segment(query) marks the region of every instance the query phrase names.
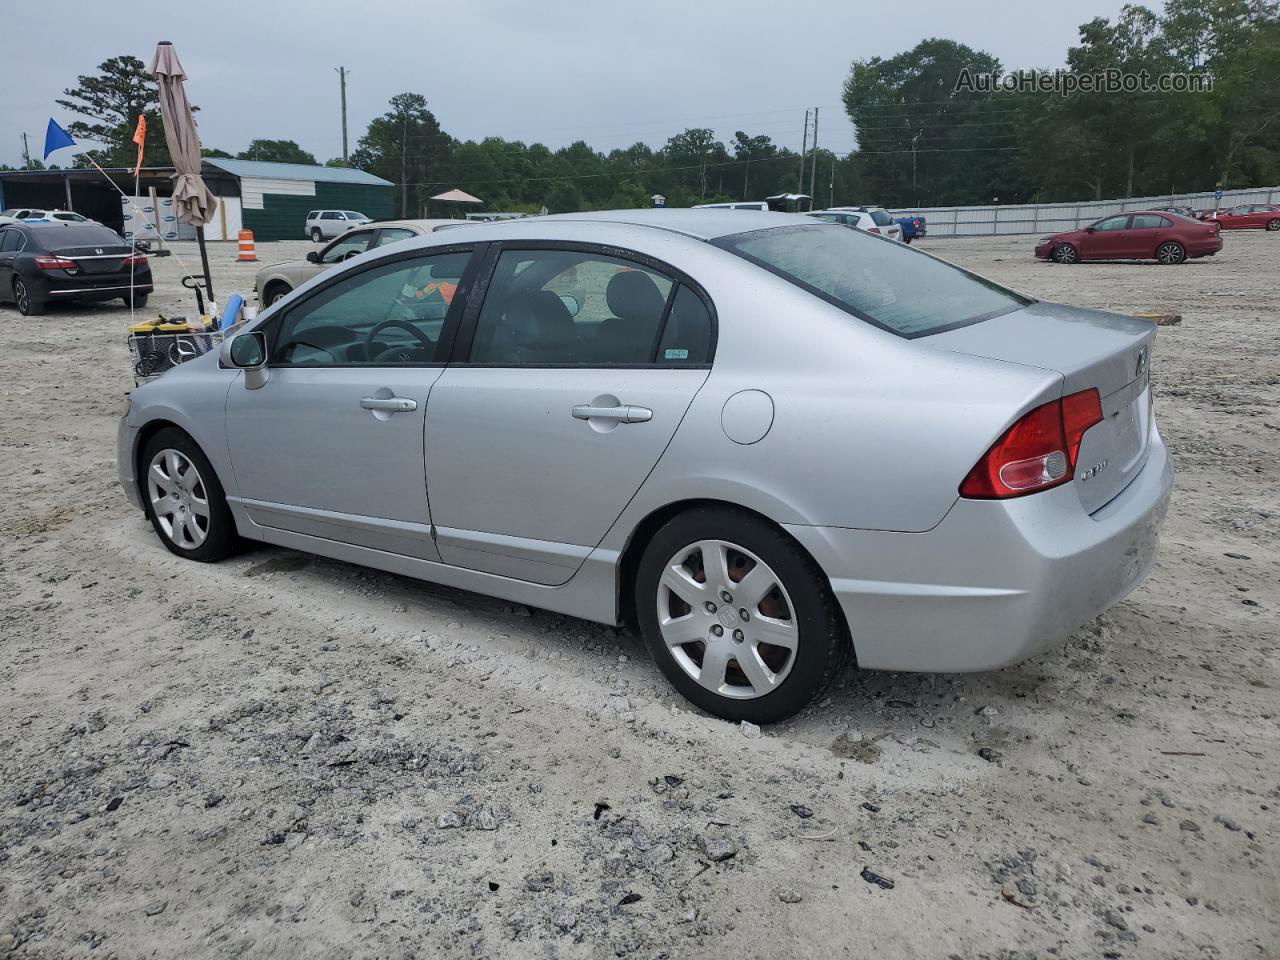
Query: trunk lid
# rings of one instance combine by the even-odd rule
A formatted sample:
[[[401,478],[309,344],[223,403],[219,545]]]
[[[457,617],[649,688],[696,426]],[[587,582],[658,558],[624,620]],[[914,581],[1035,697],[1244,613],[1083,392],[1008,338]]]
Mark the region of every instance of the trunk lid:
[[[929,337],[922,341],[935,348],[1055,371],[1063,376],[1063,395],[1096,387],[1101,398],[1103,420],[1084,434],[1075,466],[1074,485],[1087,512],[1092,514],[1118,495],[1138,474],[1147,460],[1152,422],[1149,369],[1155,325],[1146,320],[1038,301],[1018,311]]]
[[[56,255],[76,262],[80,272],[87,275],[94,274],[115,273],[121,270],[125,259],[132,253],[132,248],[123,244],[113,244],[113,245],[65,247],[52,252]]]

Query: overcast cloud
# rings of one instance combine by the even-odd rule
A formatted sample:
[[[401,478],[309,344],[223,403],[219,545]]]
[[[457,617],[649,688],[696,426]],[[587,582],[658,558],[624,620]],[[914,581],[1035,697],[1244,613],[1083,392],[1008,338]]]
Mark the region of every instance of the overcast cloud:
[[[853,146],[852,128],[840,107],[840,89],[852,59],[900,53],[928,36],[949,38],[995,54],[1007,68],[1061,66],[1080,25],[1095,16],[1115,17],[1122,0],[1085,0],[1072,4],[937,0],[897,3],[696,0],[612,3],[605,0],[439,3],[410,0],[223,0],[215,4],[12,3],[4,5],[9,69],[0,85],[0,162],[20,164],[22,131],[30,136],[33,156],[43,153],[44,130],[50,115],[66,125],[76,117],[54,102],[66,88],[109,56],[130,53],[149,63],[157,39],[173,40],[183,62],[205,145],[237,153],[253,138],[293,139],[322,161],[342,154],[336,65],[350,68],[348,98],[352,149],[371,118],[385,111],[389,96],[405,90],[423,93],[446,132],[464,140],[493,135],[559,146],[580,138],[603,151],[641,140],[656,146],[686,126],[710,126],[726,141],[738,128],[799,149],[805,106],[821,106],[820,144],[844,152]]]

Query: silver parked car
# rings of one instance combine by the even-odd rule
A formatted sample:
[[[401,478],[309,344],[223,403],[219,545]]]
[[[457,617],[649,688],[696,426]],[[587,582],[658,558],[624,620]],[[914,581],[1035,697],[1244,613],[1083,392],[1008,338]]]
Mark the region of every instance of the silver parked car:
[[[404,240],[428,234],[439,229],[466,226],[471,221],[443,219],[417,219],[372,222],[343,234],[318,251],[309,251],[304,260],[285,261],[264,266],[255,274],[255,289],[260,305],[268,306],[283,298],[310,279],[336,265],[370,250]]]
[[[896,242],[807,217],[745,211],[645,210],[515,220],[438,233],[369,254],[315,277],[211,353],[135,390],[119,431],[121,484],[173,553],[208,562],[228,555],[242,536],[612,624],[636,621],[660,669],[689,700],[722,717],[768,723],[794,714],[826,687],[848,655],[863,669],[978,671],[1013,663],[1051,645],[1134,589],[1150,569],[1172,482],[1171,464],[1153,420],[1148,370],[1155,328],[1147,321],[1036,301]]]

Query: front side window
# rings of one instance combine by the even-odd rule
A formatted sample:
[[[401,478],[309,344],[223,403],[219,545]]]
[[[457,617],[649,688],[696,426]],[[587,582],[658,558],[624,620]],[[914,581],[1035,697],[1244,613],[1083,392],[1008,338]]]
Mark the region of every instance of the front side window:
[[[774,273],[869,323],[906,338],[936,333],[1005,313],[1034,302],[1001,286],[897,242],[884,240],[863,231],[816,224],[803,226],[772,228],[721,238],[714,243]]]
[[[319,262],[326,264],[334,264],[358,255],[366,251],[373,237],[373,231],[365,230],[346,233],[324,250]]]
[[[345,211],[346,218],[350,220],[367,220],[368,218],[362,213],[354,211]]]
[[[670,277],[636,263],[591,252],[564,250],[507,250],[499,258],[476,327],[470,358],[473,363],[505,365],[666,365],[704,362],[706,348],[693,332],[681,332],[677,341],[671,343],[672,360],[665,360],[658,350],[675,284]],[[687,320],[690,331],[697,321]]]
[[[1105,232],[1125,229],[1128,226],[1129,218],[1126,214],[1105,219],[1095,224],[1095,230],[1101,232]]]
[[[366,364],[419,364],[431,362],[446,318],[471,253],[463,251],[445,253],[392,262],[347,276],[287,311],[281,320],[271,353],[272,364],[319,366]]]
[[[1171,225],[1171,222],[1163,217],[1151,214],[1134,215],[1132,223],[1132,229],[1154,229],[1167,227]]]

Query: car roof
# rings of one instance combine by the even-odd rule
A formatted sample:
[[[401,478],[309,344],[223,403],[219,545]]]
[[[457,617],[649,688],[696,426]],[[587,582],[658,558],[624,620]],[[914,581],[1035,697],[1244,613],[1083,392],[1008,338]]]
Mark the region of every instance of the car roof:
[[[427,232],[433,231],[444,225],[474,225],[477,221],[470,221],[446,218],[430,218],[428,219],[406,219],[374,220],[368,226],[375,228],[394,228],[398,227],[422,229]]]
[[[697,239],[708,240],[757,230],[790,225],[813,226],[813,219],[805,215],[755,210],[672,208],[642,208],[638,209],[595,211],[525,218],[474,225],[477,230],[495,228],[500,225],[506,228],[537,230],[537,224],[575,222],[612,223],[649,228],[677,233]]]

